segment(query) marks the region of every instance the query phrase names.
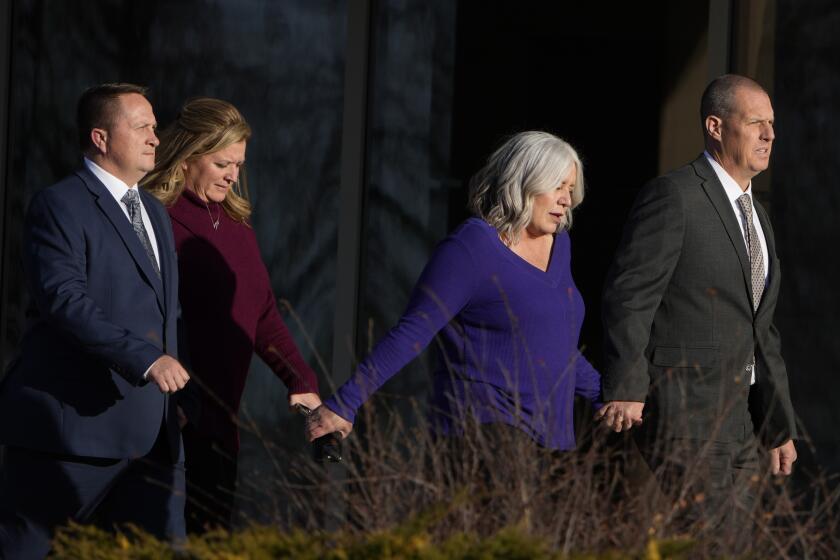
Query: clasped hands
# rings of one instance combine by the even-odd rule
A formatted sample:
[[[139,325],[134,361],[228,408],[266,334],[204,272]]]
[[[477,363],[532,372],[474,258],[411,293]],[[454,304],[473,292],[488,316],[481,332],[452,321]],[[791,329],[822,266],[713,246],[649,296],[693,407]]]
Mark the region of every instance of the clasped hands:
[[[630,401],[609,401],[596,412],[594,420],[602,422],[608,428],[616,432],[628,431],[635,426],[642,425],[642,414],[645,403]],[[792,473],[793,464],[797,459],[797,454],[793,440],[787,440],[784,444],[769,450],[770,469],[772,474],[787,476]]]
[[[642,414],[644,406],[644,402],[624,401],[609,401],[600,408],[595,415],[594,419],[602,423],[608,428],[616,432],[620,432],[630,430],[631,428],[642,424]]]
[[[339,432],[343,439],[352,431],[353,425],[342,418],[323,405],[318,395],[313,393],[306,393],[304,394],[294,394],[290,396],[289,401],[290,407],[300,404],[307,408],[312,412],[306,417],[305,426],[306,437],[310,442],[324,435]]]
[[[353,428],[353,424],[349,422],[325,406],[321,405],[312,409],[312,413],[306,418],[305,429],[307,439],[311,442],[325,435],[336,433],[340,433],[343,440],[349,435]]]

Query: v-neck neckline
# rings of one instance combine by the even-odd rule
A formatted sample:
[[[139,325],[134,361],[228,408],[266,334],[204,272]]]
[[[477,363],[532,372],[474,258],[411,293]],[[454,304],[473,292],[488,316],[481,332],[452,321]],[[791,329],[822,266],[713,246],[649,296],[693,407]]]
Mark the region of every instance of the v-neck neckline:
[[[545,270],[533,263],[525,257],[515,251],[512,247],[508,245],[500,238],[498,239],[506,249],[513,255],[522,261],[522,262],[531,267],[536,271],[543,274],[548,275],[552,269],[554,245],[556,238],[553,234],[552,237],[548,253],[548,259],[546,265]]]
[[[530,274],[552,285],[557,285],[556,262],[555,253],[557,249],[558,238],[556,233],[553,237],[551,248],[549,254],[549,260],[545,271],[534,265],[521,256],[516,253],[501,240],[497,231],[494,227],[483,220],[478,219],[485,227],[487,232],[493,239],[494,244],[505,259],[512,263],[519,268],[526,271]]]

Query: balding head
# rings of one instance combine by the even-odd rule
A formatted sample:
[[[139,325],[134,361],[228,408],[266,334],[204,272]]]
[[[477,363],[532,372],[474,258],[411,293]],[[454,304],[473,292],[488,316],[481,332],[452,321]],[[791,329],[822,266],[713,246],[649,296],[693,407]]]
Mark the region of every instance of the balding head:
[[[725,118],[730,116],[735,112],[737,92],[743,89],[766,93],[763,87],[753,80],[744,76],[733,74],[725,74],[714,79],[706,88],[701,98],[700,112],[702,128],[705,136],[707,134],[706,119],[710,116]]]
[[[753,177],[768,168],[773,142],[775,138],[774,127],[775,118],[771,102],[765,90],[751,79],[735,75],[725,75],[715,79],[705,90],[701,104],[701,115],[703,119],[704,141],[706,150],[740,186],[743,191],[747,189]]]

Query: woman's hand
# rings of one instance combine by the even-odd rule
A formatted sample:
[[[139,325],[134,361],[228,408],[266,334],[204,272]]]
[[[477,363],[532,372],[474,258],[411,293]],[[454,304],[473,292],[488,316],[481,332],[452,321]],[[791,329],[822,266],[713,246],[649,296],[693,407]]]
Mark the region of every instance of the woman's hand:
[[[293,394],[289,396],[289,407],[293,410],[295,405],[301,404],[311,410],[318,408],[321,404],[321,399],[316,393],[300,393],[298,394]]]
[[[309,441],[313,441],[321,436],[337,432],[341,434],[342,439],[346,438],[353,429],[353,424],[344,419],[325,406],[321,405],[314,409],[306,420],[305,430]]]

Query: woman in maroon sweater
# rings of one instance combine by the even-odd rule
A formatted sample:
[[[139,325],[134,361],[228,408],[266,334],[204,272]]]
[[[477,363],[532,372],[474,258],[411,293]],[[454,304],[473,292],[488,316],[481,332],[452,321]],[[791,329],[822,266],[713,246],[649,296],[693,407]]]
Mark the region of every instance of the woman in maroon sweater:
[[[142,185],[168,207],[174,232],[179,265],[183,333],[181,354],[192,373],[188,400],[181,401],[186,421],[183,431],[188,498],[186,512],[188,531],[201,532],[209,526],[230,527],[237,471],[236,459],[239,448],[239,434],[236,419],[253,352],[265,361],[288,388],[290,405],[300,403],[314,409],[320,404],[316,375],[303,359],[277,309],[268,274],[259,252],[254,232],[248,221],[251,208],[238,181],[251,129],[237,109],[223,100],[197,97],[186,102],[175,121],[161,133],[155,170],[147,176]]]

